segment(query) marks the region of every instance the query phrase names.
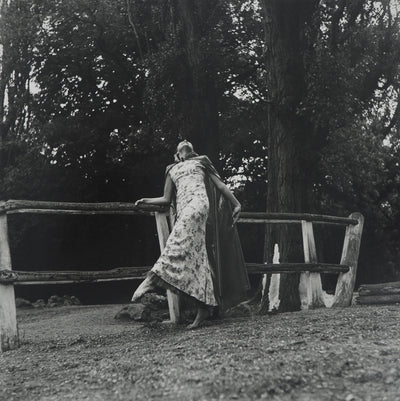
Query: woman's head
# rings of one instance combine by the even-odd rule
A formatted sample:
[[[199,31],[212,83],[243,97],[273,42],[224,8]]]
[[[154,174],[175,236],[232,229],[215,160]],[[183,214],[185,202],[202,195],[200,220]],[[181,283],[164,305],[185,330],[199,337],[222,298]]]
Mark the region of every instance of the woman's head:
[[[177,144],[177,148],[176,159],[180,160],[185,159],[186,155],[194,151],[193,146],[189,141],[185,140],[182,141]]]

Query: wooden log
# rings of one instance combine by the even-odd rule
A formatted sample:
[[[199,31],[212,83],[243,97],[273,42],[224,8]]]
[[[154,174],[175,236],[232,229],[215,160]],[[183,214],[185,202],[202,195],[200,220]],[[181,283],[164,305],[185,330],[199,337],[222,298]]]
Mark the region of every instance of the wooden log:
[[[151,269],[151,266],[141,266],[137,267],[122,267],[106,270],[85,271],[75,270],[66,270],[52,271],[40,270],[24,271],[0,270],[0,284],[7,285],[61,284],[66,283],[86,283],[108,281],[143,279],[148,271]],[[332,273],[346,272],[350,268],[340,265],[316,263],[287,263],[281,264],[245,263],[249,274],[284,273],[297,273],[306,271]]]
[[[359,292],[359,296],[380,295],[389,295],[400,294],[400,282],[386,282],[388,283],[383,283],[367,285],[365,284],[360,286],[358,292]]]
[[[366,289],[383,289],[389,287],[396,288],[400,288],[400,281],[395,281],[397,282],[388,282],[373,284],[362,284],[359,286],[359,290]]]
[[[239,217],[238,222],[239,223],[263,224],[299,224],[302,222],[301,221],[293,219],[288,220],[290,219],[268,218],[253,218]]]
[[[18,329],[16,315],[15,294],[13,285],[5,285],[0,283],[0,352],[15,349],[19,346]],[[0,270],[6,270],[11,271],[12,268],[10,251],[8,237],[8,233],[7,218],[6,214],[0,214]]]
[[[299,287],[301,303],[303,309],[314,308],[325,306],[324,297],[321,280],[320,273],[317,273],[308,271],[301,274],[300,279]],[[312,222],[302,220],[302,229],[303,247],[305,263],[317,263],[317,255],[314,234]]]
[[[161,253],[164,248],[170,233],[167,217],[167,213],[156,212],[155,215],[158,235],[160,247]],[[170,319],[171,323],[179,323],[181,320],[180,299],[179,295],[167,290],[167,297],[169,309]]]
[[[29,271],[12,271],[11,274],[6,274],[10,271],[4,270],[0,271],[0,283],[5,284],[33,284],[43,282],[50,284],[69,282],[75,283],[90,282],[125,279],[142,279],[151,268],[151,266],[143,266],[141,267],[121,267],[107,270],[85,271],[74,270],[54,271],[43,271],[39,270]]]
[[[0,202],[0,212],[9,214],[18,213],[34,213],[69,214],[150,214],[152,215],[156,212],[168,212],[168,205],[156,205],[144,204],[136,205],[130,202],[96,202],[92,203],[74,202],[61,202],[41,201],[19,200],[9,200]]]
[[[135,211],[125,210],[116,210],[112,211],[102,210],[80,210],[58,209],[17,209],[6,212],[8,215],[33,214],[61,215],[146,215],[153,216],[155,212],[151,211],[139,210]]]
[[[109,278],[90,280],[85,280],[75,281],[71,280],[49,281],[31,281],[15,282],[13,286],[32,285],[52,285],[75,284],[97,283],[110,282],[120,281],[139,280],[143,280],[147,276],[143,275],[139,277],[121,277]]]
[[[164,213],[168,213],[168,205],[153,205],[147,204],[135,205],[129,202],[96,202],[92,203],[74,202],[60,202],[44,201],[22,200],[9,200],[0,202],[0,213],[31,213],[66,214],[150,214],[157,212]],[[344,225],[351,224],[355,225],[359,222],[355,219],[325,215],[312,214],[280,213],[250,212],[241,212],[239,220],[240,223],[299,223],[303,220],[316,223],[337,224]]]
[[[345,217],[338,217],[334,216],[313,214],[301,213],[287,213],[265,212],[241,212],[238,222],[247,223],[301,223],[303,220],[308,222],[323,223],[327,223],[345,225],[358,225],[358,220],[353,218]]]
[[[355,301],[359,304],[367,305],[382,304],[389,304],[400,303],[400,294],[389,294],[385,295],[374,295],[358,297]]]
[[[332,306],[337,307],[345,307],[351,305],[352,297],[355,283],[358,261],[364,218],[360,213],[352,213],[349,218],[358,220],[358,225],[348,225],[346,229],[340,265],[341,264],[349,266],[349,271],[346,273],[341,273],[339,276],[335,292],[334,302]]]
[[[247,218],[243,217],[238,219],[238,223],[262,224],[301,224],[301,220],[290,219],[280,218],[282,219],[276,218],[273,219],[269,218],[265,219],[259,218]],[[336,222],[332,221],[313,221],[314,224],[333,225],[346,225],[345,222],[341,221]]]
[[[249,274],[281,273],[300,273],[310,271],[310,272],[325,273],[338,273],[350,271],[348,266],[336,264],[318,263],[281,263],[277,264],[257,263],[245,263]]]

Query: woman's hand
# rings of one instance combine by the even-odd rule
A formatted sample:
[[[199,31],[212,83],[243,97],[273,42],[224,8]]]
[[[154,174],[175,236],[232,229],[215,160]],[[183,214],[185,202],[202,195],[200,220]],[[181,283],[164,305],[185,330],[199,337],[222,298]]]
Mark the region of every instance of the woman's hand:
[[[235,223],[236,225],[237,220],[238,220],[241,209],[241,205],[239,204],[237,204],[234,208],[232,214],[233,222],[232,227]]]
[[[147,203],[146,200],[146,198],[142,198],[138,200],[134,203],[135,206],[139,206],[138,205],[143,203]]]
[[[241,205],[237,198],[234,195],[226,185],[221,180],[221,179],[214,174],[211,174],[210,177],[212,181],[213,181],[215,185],[233,206],[232,217],[233,219],[232,228],[237,221],[238,220],[241,209]]]
[[[171,203],[173,192],[173,183],[169,173],[168,174],[165,181],[164,188],[164,195],[160,197],[148,198],[142,198],[138,200],[133,204],[137,206],[141,204],[158,205],[168,205]]]

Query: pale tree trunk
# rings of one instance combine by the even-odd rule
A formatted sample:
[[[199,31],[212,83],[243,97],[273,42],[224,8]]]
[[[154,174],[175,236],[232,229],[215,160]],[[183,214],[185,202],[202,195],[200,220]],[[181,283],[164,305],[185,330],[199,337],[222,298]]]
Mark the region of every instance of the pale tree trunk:
[[[270,212],[309,212],[308,195],[311,189],[309,165],[307,155],[312,130],[307,121],[295,114],[306,92],[304,54],[309,45],[306,39],[306,33],[318,4],[316,0],[262,0],[264,14],[265,28],[265,57],[267,73],[267,83],[269,104],[267,141],[268,153],[268,185],[266,210]],[[273,246],[278,242],[281,262],[303,262],[301,233],[297,226],[281,225],[277,228],[267,228],[265,238],[265,256],[271,263]],[[299,288],[299,274],[281,274],[279,288],[279,311],[298,310],[300,307]],[[264,294],[261,306],[265,311],[268,297]]]

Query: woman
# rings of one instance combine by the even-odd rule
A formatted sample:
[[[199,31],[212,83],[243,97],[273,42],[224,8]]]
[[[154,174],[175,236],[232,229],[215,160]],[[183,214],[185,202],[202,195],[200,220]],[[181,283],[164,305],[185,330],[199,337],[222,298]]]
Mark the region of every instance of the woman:
[[[207,156],[200,156],[194,151],[191,143],[185,140],[179,143],[175,157],[176,162],[166,167],[166,176],[163,196],[155,198],[142,198],[134,204],[170,204],[175,211],[172,215],[176,219],[163,251],[144,281],[133,294],[132,301],[136,301],[145,293],[157,287],[162,287],[175,292],[182,292],[195,299],[198,305],[197,314],[192,324],[187,328],[197,328],[210,314],[210,308],[218,306],[222,311],[246,299],[246,294],[249,284],[240,243],[235,224],[239,216],[241,204],[223,182]]]

